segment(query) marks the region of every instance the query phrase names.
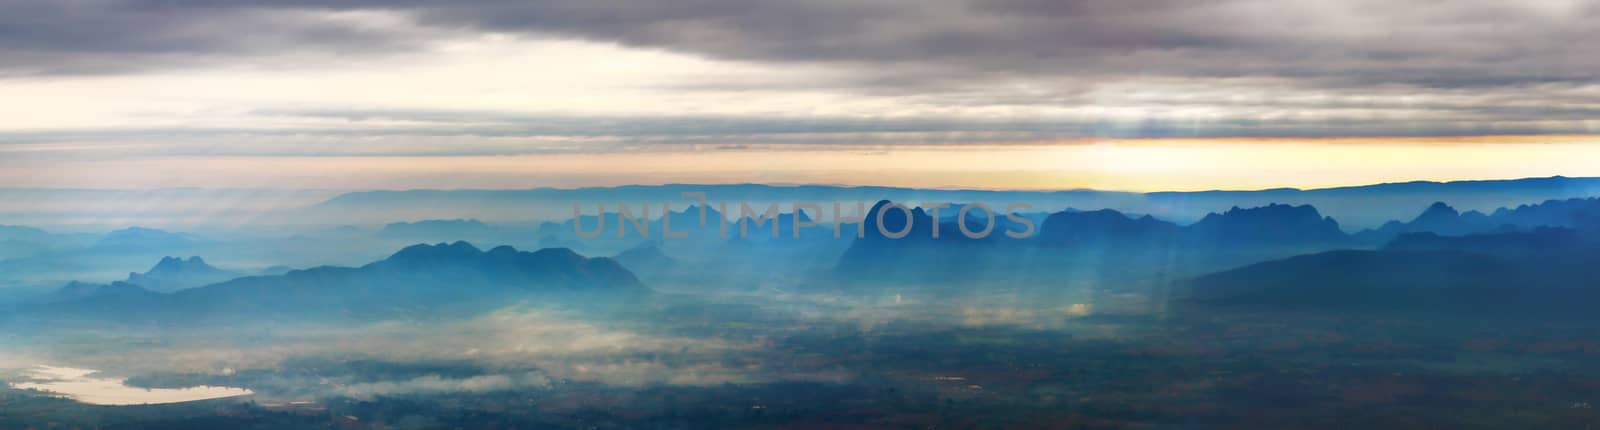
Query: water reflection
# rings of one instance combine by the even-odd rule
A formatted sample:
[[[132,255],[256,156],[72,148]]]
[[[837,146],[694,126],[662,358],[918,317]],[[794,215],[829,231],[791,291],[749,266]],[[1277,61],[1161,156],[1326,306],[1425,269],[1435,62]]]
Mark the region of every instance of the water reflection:
[[[62,395],[83,403],[99,405],[133,405],[175,403],[253,395],[252,391],[239,388],[204,386],[175,389],[149,389],[126,386],[123,379],[95,377],[96,370],[39,365],[23,373],[31,381],[13,384],[14,388],[40,390]]]

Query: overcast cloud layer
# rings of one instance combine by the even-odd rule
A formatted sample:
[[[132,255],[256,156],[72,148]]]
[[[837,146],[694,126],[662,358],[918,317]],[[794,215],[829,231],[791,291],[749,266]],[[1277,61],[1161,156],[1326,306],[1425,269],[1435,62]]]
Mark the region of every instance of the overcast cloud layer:
[[[426,155],[603,151],[672,144],[920,144],[1057,141],[1099,137],[1357,136],[1594,133],[1600,126],[1600,2],[1583,0],[1505,1],[1124,0],[656,1],[398,1],[10,0],[0,15],[0,94],[13,101],[0,122],[0,144],[37,153],[113,147],[152,154],[194,154],[193,140],[210,142],[204,153],[317,155],[359,153]],[[387,138],[369,146],[307,144],[303,142],[354,137]]]

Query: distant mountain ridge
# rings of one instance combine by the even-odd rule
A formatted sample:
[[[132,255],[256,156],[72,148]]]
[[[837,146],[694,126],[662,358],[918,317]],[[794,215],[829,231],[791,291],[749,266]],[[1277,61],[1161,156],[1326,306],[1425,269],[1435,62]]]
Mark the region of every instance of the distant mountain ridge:
[[[1444,202],[1435,202],[1417,216],[1406,222],[1392,221],[1378,228],[1357,233],[1366,240],[1387,240],[1407,233],[1430,232],[1446,235],[1459,235],[1513,231],[1549,227],[1571,228],[1591,232],[1600,230],[1600,198],[1576,198],[1561,200],[1549,200],[1537,203],[1498,208],[1487,214],[1477,211],[1460,212]]]
[[[452,219],[450,220],[424,220],[412,222],[399,222],[387,224],[380,230],[379,234],[386,237],[400,239],[453,237],[458,239],[491,236],[499,232],[495,228],[475,219]]]
[[[934,279],[953,281],[965,279],[964,275],[982,272],[1007,255],[1009,250],[996,244],[1008,239],[1002,229],[995,228],[979,239],[964,235],[957,221],[940,222],[922,208],[883,200],[874,204],[860,225],[864,231],[849,246],[839,258],[834,270],[836,278],[846,280],[896,280],[919,281]],[[969,226],[968,231],[979,232],[985,230],[983,226]],[[1003,219],[1004,215],[996,214],[996,219]],[[968,223],[980,222],[969,218]]]
[[[0,225],[0,260],[36,255],[47,251],[59,245],[61,241],[55,236],[41,229],[25,226]]]
[[[200,239],[190,234],[169,232],[164,230],[140,227],[130,227],[124,229],[113,231],[103,236],[92,247],[97,250],[109,252],[126,252],[180,250],[191,248],[202,243]]]
[[[159,292],[168,292],[201,286],[233,279],[242,276],[241,274],[216,268],[206,263],[201,257],[191,256],[187,260],[175,257],[165,257],[145,273],[130,273],[125,282]]]
[[[1266,206],[1245,209],[1234,207],[1223,213],[1211,213],[1199,221],[1186,227],[1187,234],[1198,238],[1192,240],[1223,246],[1234,244],[1279,244],[1290,245],[1304,243],[1338,243],[1347,239],[1338,222],[1331,217],[1323,217],[1316,207],[1309,205],[1290,205],[1273,203]]]
[[[1149,266],[1178,272],[1208,268],[1352,244],[1352,238],[1342,232],[1335,220],[1323,216],[1313,207],[1274,204],[1257,208],[1233,208],[1221,213],[1213,213],[1187,226],[1149,216],[1131,217],[1112,209],[1089,211],[1063,211],[1051,214],[1028,237],[1011,238],[1005,232],[1023,233],[1022,223],[999,226],[981,239],[966,238],[955,221],[936,223],[923,209],[890,210],[892,203],[882,200],[869,213],[866,236],[852,243],[836,267],[837,275],[846,279],[893,280],[924,282],[951,282],[1002,274],[1029,276],[1071,271],[1120,272],[1114,276],[1163,276],[1152,272],[1136,273]],[[882,231],[907,232],[897,240],[878,230],[877,217],[885,213]],[[983,231],[983,220],[969,220],[969,231]],[[940,237],[932,238],[937,227]]]
[[[97,284],[73,281],[41,299],[43,302],[52,303],[66,302],[94,298],[115,298],[121,300],[132,298],[141,299],[157,295],[156,293],[137,285],[119,281],[108,284]]]
[[[151,294],[130,298],[123,295],[97,295],[38,308],[35,316],[59,315],[69,317],[122,319],[140,321],[180,321],[192,319],[262,317],[344,317],[393,314],[403,315],[424,309],[477,304],[503,304],[507,297],[553,297],[567,294],[606,295],[636,295],[650,292],[632,273],[610,258],[587,258],[566,249],[544,249],[530,253],[503,246],[484,251],[464,242],[408,246],[387,258],[359,267],[322,267],[293,271],[277,276],[250,276],[167,294]]]
[[[0,241],[36,241],[49,240],[52,236],[44,230],[28,226],[8,225],[0,225]]]
[[[1593,279],[1600,279],[1600,239],[1569,228],[1541,228],[1530,231],[1450,236],[1427,233],[1405,234],[1378,250],[1337,250],[1257,263],[1196,278],[1186,283],[1185,300],[1205,305],[1254,307],[1263,309],[1378,310],[1400,309],[1487,314],[1538,315],[1542,313],[1587,313],[1600,303],[1600,288],[1594,287]]]
[[[749,184],[713,185],[680,184],[562,189],[546,188],[522,190],[428,190],[355,192],[340,195],[308,209],[311,215],[330,215],[334,212],[381,214],[390,218],[401,216],[414,219],[476,218],[488,221],[536,218],[570,219],[572,204],[651,204],[658,210],[664,201],[682,207],[695,202],[680,195],[685,192],[705,192],[709,202],[747,202],[753,204],[807,202],[875,202],[881,200],[909,202],[985,202],[998,209],[1010,202],[1025,202],[1033,206],[1032,211],[1056,212],[1068,208],[1107,208],[1126,213],[1148,214],[1183,224],[1195,222],[1207,214],[1233,207],[1258,207],[1272,204],[1311,205],[1348,226],[1374,229],[1386,221],[1407,218],[1436,201],[1445,201],[1456,207],[1485,210],[1534,202],[1600,195],[1600,178],[1557,177],[1443,182],[1419,181],[1303,190],[1291,188],[1240,191],[1130,192],[1087,190],[1025,191],[959,190],[806,185],[784,186]]]

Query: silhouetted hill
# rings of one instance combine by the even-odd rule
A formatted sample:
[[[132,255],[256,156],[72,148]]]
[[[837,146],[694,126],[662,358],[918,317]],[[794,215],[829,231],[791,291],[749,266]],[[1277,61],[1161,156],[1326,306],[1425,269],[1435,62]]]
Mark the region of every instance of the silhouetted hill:
[[[1442,202],[1436,202],[1411,221],[1411,225],[1425,231],[1443,234],[1469,234],[1490,221],[1483,213],[1476,211],[1470,211],[1462,213]]]
[[[291,271],[296,270],[293,267],[281,265],[275,265],[260,270],[258,275],[272,276],[285,274]]]
[[[572,218],[562,222],[546,222],[541,224],[539,233],[555,240],[604,241],[620,240],[631,244],[645,238],[646,231],[651,239],[662,239],[669,228],[674,235],[685,234],[691,240],[720,239],[724,233],[731,238],[741,236],[741,220],[748,220],[744,236],[755,239],[772,236],[775,223],[779,238],[790,237],[796,222],[816,222],[804,212],[780,212],[770,215],[765,211],[769,207],[752,205],[750,214],[744,213],[743,208],[733,205],[724,212],[714,205],[701,206],[695,205],[680,211],[672,211],[662,214],[659,207],[653,207],[647,219],[640,206],[630,207],[629,220],[624,221],[620,212],[605,212],[599,215],[580,215],[576,227]],[[574,228],[581,228],[584,234],[599,234],[590,238],[582,238]],[[760,225],[754,223],[759,219]]]
[[[646,242],[622,252],[612,257],[624,267],[633,272],[643,279],[658,281],[668,276],[678,275],[678,271],[682,268],[681,263],[665,254],[656,243]]]
[[[1148,215],[1138,218],[1131,218],[1115,210],[1103,209],[1094,211],[1065,211],[1052,214],[1047,217],[1040,228],[1038,240],[1044,245],[1053,247],[1090,245],[1099,246],[1117,246],[1122,245],[1145,246],[1170,245],[1177,241],[1183,229],[1177,225]]]
[[[1533,315],[1543,312],[1574,312],[1600,305],[1600,290],[1593,287],[1593,279],[1600,279],[1600,246],[1571,229],[1542,229],[1537,231],[1448,237],[1427,233],[1405,235],[1378,251],[1344,250],[1305,255],[1254,264],[1197,278],[1186,284],[1185,300],[1208,305],[1245,306],[1267,309],[1317,309],[1433,311]]]
[[[885,200],[876,203],[868,211],[860,227],[865,230],[841,255],[834,270],[836,278],[857,281],[885,280],[954,282],[983,276],[1005,252],[995,245],[1005,238],[1003,230],[998,227],[983,238],[969,238],[962,233],[956,222],[939,223],[923,209],[904,206]],[[982,231],[981,225],[968,227],[974,231]],[[969,219],[969,224],[982,221]]]
[[[669,270],[678,263],[666,255],[653,243],[647,242],[611,257],[625,267],[636,272]]]
[[[54,291],[39,300],[42,302],[55,303],[93,299],[102,299],[119,302],[133,302],[140,303],[156,299],[160,294],[150,291],[140,286],[124,282],[114,282],[110,284],[97,284],[74,281]]]
[[[1538,227],[1543,226],[1572,228],[1589,234],[1600,233],[1600,198],[1585,198],[1583,199],[1551,200],[1535,205],[1523,205],[1513,208],[1501,208],[1489,216],[1495,224],[1507,224],[1524,228]]]
[[[940,239],[933,239],[933,219],[920,209],[909,210],[912,227],[904,238],[893,239],[878,231],[875,216],[889,208],[887,201],[878,203],[869,214],[866,236],[853,242],[836,266],[837,277],[927,283],[963,282],[976,278],[1001,278],[1051,283],[1067,277],[1094,277],[1113,283],[1165,279],[1184,274],[1202,273],[1244,263],[1345,246],[1351,241],[1335,221],[1309,206],[1271,205],[1258,208],[1237,208],[1209,215],[1193,225],[1182,226],[1150,216],[1132,217],[1111,209],[1091,211],[1061,211],[1046,217],[1033,236],[1015,240],[1004,235],[1005,229],[998,228],[985,239],[967,239],[953,222],[939,224]],[[897,209],[887,212],[883,229],[892,232],[906,229],[907,213]],[[981,223],[970,230],[981,230]]]
[[[725,215],[714,206],[692,206],[680,211],[672,211],[662,214],[659,206],[653,207],[647,218],[643,206],[636,205],[629,208],[629,220],[625,220],[619,211],[602,212],[596,215],[580,214],[575,220],[569,215],[563,222],[544,222],[537,228],[543,242],[582,245],[604,248],[626,250],[644,239],[661,239],[669,228],[675,234],[686,233],[690,238],[702,240],[720,237],[722,225],[718,223],[726,220]],[[731,227],[730,234],[737,235],[737,224],[732,221],[727,221]],[[616,208],[609,204],[607,208]],[[702,216],[705,222],[701,223]]]
[[[425,220],[413,222],[402,222],[386,224],[379,233],[382,237],[397,239],[453,239],[491,237],[497,233],[496,229],[475,219],[455,219],[453,220]]]
[[[1212,213],[1185,229],[1188,242],[1193,245],[1224,247],[1236,246],[1269,245],[1274,246],[1331,244],[1340,243],[1348,239],[1335,220],[1321,216],[1317,209],[1309,205],[1294,206],[1279,204],[1270,204],[1266,206],[1243,209],[1236,206],[1221,214]]]
[[[590,254],[615,254],[627,251],[643,241],[658,242],[662,248],[674,251],[675,255],[692,255],[698,260],[738,256],[719,253],[730,247],[744,247],[749,252],[764,254],[775,252],[792,252],[797,248],[811,247],[823,239],[831,240],[833,224],[829,222],[817,222],[804,212],[768,212],[769,206],[751,207],[749,214],[736,204],[722,209],[717,205],[693,206],[663,214],[657,206],[647,219],[640,205],[631,206],[629,220],[623,220],[619,212],[605,212],[598,215],[580,214],[578,221],[546,222],[539,226],[540,244],[578,248]],[[801,228],[802,235],[798,240],[793,237],[797,223],[817,224]],[[845,235],[854,235],[854,225],[846,225]]]
[[[99,251],[110,252],[157,252],[171,250],[181,250],[191,248],[202,242],[193,236],[185,233],[176,233],[155,229],[139,227],[131,227],[124,229],[110,232],[97,241],[91,248]]]
[[[1580,199],[1552,200],[1530,205],[1526,204],[1511,208],[1502,207],[1487,215],[1477,211],[1460,212],[1443,202],[1435,202],[1419,215],[1408,222],[1392,221],[1376,229],[1361,232],[1357,235],[1364,241],[1370,243],[1384,242],[1407,233],[1430,232],[1445,235],[1460,235],[1536,229],[1542,227],[1569,228],[1587,232],[1600,232],[1600,198],[1584,198]]]
[[[1485,211],[1532,202],[1600,195],[1600,178],[1545,178],[1440,182],[1421,181],[1306,190],[1286,188],[1264,190],[1136,193],[1087,190],[1033,191],[929,190],[887,187],[783,186],[747,184],[709,185],[682,184],[565,189],[495,190],[430,190],[358,192],[341,195],[310,210],[306,217],[378,217],[391,220],[398,216],[417,219],[470,217],[495,221],[535,218],[555,219],[568,218],[575,202],[593,211],[592,202],[650,202],[659,212],[661,202],[687,202],[682,192],[705,192],[710,202],[730,202],[732,211],[739,201],[763,205],[772,202],[846,202],[890,200],[905,202],[985,202],[998,211],[1009,202],[1027,202],[1036,211],[1056,212],[1069,207],[1114,209],[1126,213],[1150,214],[1182,224],[1194,223],[1207,214],[1233,207],[1250,208],[1272,204],[1311,205],[1349,227],[1374,228],[1389,220],[1408,219],[1432,202],[1445,201],[1458,207]]]
[[[36,228],[24,226],[4,225],[0,225],[0,241],[42,242],[51,240],[52,235],[46,231]]]
[[[1462,213],[1442,202],[1435,202],[1414,218],[1407,222],[1391,221],[1376,229],[1360,232],[1357,236],[1364,242],[1384,242],[1404,234],[1420,232],[1429,232],[1448,235],[1458,235],[1478,233],[1489,231],[1494,222],[1481,212],[1473,211]]]
[[[63,245],[62,240],[43,230],[24,226],[0,225],[0,260],[27,257],[44,253],[56,247]]]
[[[165,257],[146,273],[129,273],[126,283],[137,285],[153,291],[168,292],[226,281],[241,276],[237,273],[216,268],[208,264],[198,256],[192,256],[186,260],[175,257]]]
[[[459,241],[452,244],[414,245],[401,250],[388,258],[359,268],[362,274],[380,276],[410,276],[417,280],[437,279],[446,275],[454,278],[445,282],[472,284],[502,284],[540,290],[643,289],[637,280],[614,260],[607,258],[586,258],[568,249],[560,248],[549,248],[531,252],[519,251],[509,246],[500,246],[484,252],[466,242]],[[306,271],[295,271],[287,276]]]
[[[470,307],[502,306],[506,300],[521,297],[616,297],[649,292],[629,271],[610,258],[586,258],[566,249],[544,249],[528,253],[503,246],[485,252],[465,242],[407,247],[387,258],[358,268],[326,267],[292,271],[282,275],[246,277],[160,296],[154,303],[123,303],[115,297],[93,297],[41,309],[40,314],[60,314],[67,316],[163,321],[212,318],[280,317],[331,318],[376,315],[402,315],[461,306]]]
[[[1517,258],[1533,258],[1537,257],[1586,255],[1600,251],[1591,247],[1596,244],[1587,239],[1576,230],[1561,228],[1541,227],[1532,231],[1458,236],[1444,236],[1429,232],[1404,234],[1382,247],[1383,251],[1451,251],[1475,253]]]
[[[1180,251],[1189,248],[1204,249],[1211,253],[1221,247],[1226,252],[1247,251],[1256,247],[1328,246],[1346,243],[1348,239],[1333,219],[1323,217],[1312,206],[1294,206],[1274,204],[1257,208],[1234,208],[1222,213],[1211,213],[1192,225],[1182,226],[1147,215],[1136,218],[1108,209],[1081,212],[1067,211],[1049,215],[1042,227],[1037,241],[1049,247],[1163,248]]]
[[[874,204],[868,211],[864,223],[865,231],[862,240],[871,243],[893,243],[887,241],[907,239],[916,241],[933,239],[933,231],[940,228],[940,224],[921,208],[903,206],[887,200],[883,200]]]

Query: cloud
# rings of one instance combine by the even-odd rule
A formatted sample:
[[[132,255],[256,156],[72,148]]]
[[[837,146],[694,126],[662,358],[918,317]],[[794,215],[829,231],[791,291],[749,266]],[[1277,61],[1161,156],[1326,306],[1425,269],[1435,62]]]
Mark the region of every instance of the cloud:
[[[1485,97],[1437,98],[1433,101],[1400,102],[1348,100],[1313,101],[1285,99],[1266,105],[1221,101],[1242,112],[1263,111],[1260,117],[1241,113],[1195,117],[1156,111],[1129,117],[1090,115],[1061,115],[1050,118],[976,118],[954,115],[897,118],[864,118],[844,116],[784,117],[728,115],[613,116],[540,114],[470,110],[350,109],[259,110],[251,113],[267,124],[313,122],[323,125],[291,127],[245,127],[233,126],[173,128],[149,127],[0,131],[0,153],[16,160],[62,158],[115,160],[138,156],[201,157],[236,156],[454,156],[596,154],[643,151],[694,151],[761,148],[802,150],[875,149],[894,147],[988,145],[1051,145],[1092,143],[1102,139],[1165,139],[1214,138],[1435,137],[1588,134],[1597,130],[1590,119],[1600,114],[1600,107],[1575,104],[1546,107],[1494,102]],[[1550,92],[1550,98],[1572,97]]]
[[[109,377],[161,374],[208,375],[212,377],[247,376],[251,389],[268,398],[291,399],[324,395],[340,395],[363,399],[393,395],[437,393],[478,393],[511,390],[536,390],[571,382],[597,383],[618,386],[706,386],[779,381],[844,382],[855,375],[838,369],[792,369],[782,363],[735,359],[772,353],[756,341],[642,332],[657,323],[646,321],[605,321],[592,314],[580,319],[573,313],[515,306],[467,319],[423,325],[413,321],[390,321],[358,326],[245,329],[260,334],[245,342],[228,333],[204,331],[162,335],[166,342],[150,343],[137,340],[143,336],[106,334],[105,342],[145,346],[119,350],[117,354],[102,354],[98,346],[44,344],[35,363],[69,364],[103,371]],[[7,373],[0,367],[0,377],[22,382],[21,373]],[[389,372],[361,371],[388,366]]]
[[[171,2],[81,1],[22,0],[6,3],[7,14],[0,14],[0,76],[82,75],[137,72],[220,63],[266,66],[278,61],[334,61],[342,54],[388,55],[421,49],[440,32],[413,26],[400,15],[378,11],[333,11],[329,10],[255,7],[244,3],[226,7],[194,7]]]
[[[186,146],[143,145],[142,141],[224,139],[220,153],[349,155],[388,151],[404,155],[470,155],[619,150],[662,145],[836,144],[909,144],[1034,141],[1105,137],[1350,136],[1593,133],[1600,102],[1600,33],[1591,30],[1600,2],[1587,0],[1418,2],[1281,0],[1140,1],[1100,0],[889,0],[867,1],[695,0],[683,2],[553,0],[532,2],[325,0],[18,0],[0,18],[0,76],[28,79],[170,73],[198,69],[265,69],[312,75],[323,69],[364,70],[337,80],[242,80],[243,84],[280,84],[285,92],[316,85],[361,88],[298,104],[283,101],[270,91],[174,106],[158,119],[174,125],[33,131],[0,135],[7,143],[129,142],[158,154],[193,154]],[[398,70],[396,64],[454,63],[462,48],[508,41],[579,41],[583,49],[544,52],[538,65],[514,64],[529,77],[574,67],[594,47],[672,54],[674,59],[606,57],[645,69],[668,62],[683,67],[665,77],[540,97],[528,93],[557,92],[565,83],[512,93],[537,83],[480,69]],[[108,118],[137,123],[139,108],[167,107],[138,92],[122,109],[103,109]],[[376,144],[297,144],[306,140],[381,138]],[[206,117],[218,107],[244,109],[236,116]],[[502,58],[522,51],[489,49],[478,55]],[[495,89],[463,84],[491,80]],[[586,67],[563,79],[592,75]],[[274,124],[266,131],[238,124]],[[63,101],[63,112],[85,110]],[[493,69],[506,63],[472,63]]]
[[[1430,88],[1488,87],[1558,82],[1592,82],[1600,67],[1591,47],[1600,43],[1588,24],[1600,14],[1600,4],[1590,1],[1554,0],[1512,3],[1482,0],[1422,3],[1363,0],[1345,2],[1241,0],[1124,2],[1115,0],[1002,0],[998,1],[910,0],[796,2],[773,0],[702,0],[679,2],[553,0],[536,2],[238,1],[164,0],[28,1],[10,4],[0,27],[7,35],[8,52],[30,54],[4,65],[14,69],[44,63],[39,72],[111,70],[122,56],[213,56],[315,50],[339,53],[378,53],[422,49],[429,37],[483,33],[569,37],[738,60],[770,62],[822,62],[861,66],[860,85],[878,89],[899,87],[951,89],[1011,79],[1050,82],[1052,77],[1099,78],[1138,75],[1222,78],[1245,76],[1289,77],[1331,86],[1412,85]]]
[[[386,381],[339,386],[334,390],[337,394],[359,399],[371,399],[377,396],[440,393],[478,393],[500,391],[538,389],[548,388],[551,383],[550,378],[540,371],[518,373],[482,375],[465,378],[447,378],[436,375],[428,375],[401,381]]]

